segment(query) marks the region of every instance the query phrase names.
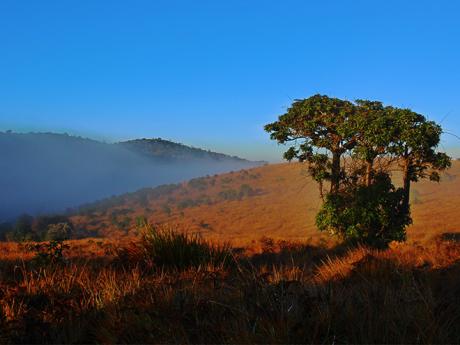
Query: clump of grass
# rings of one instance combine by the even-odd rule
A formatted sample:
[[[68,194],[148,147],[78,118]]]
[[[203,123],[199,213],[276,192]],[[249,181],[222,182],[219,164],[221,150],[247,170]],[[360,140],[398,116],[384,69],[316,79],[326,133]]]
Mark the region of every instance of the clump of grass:
[[[200,235],[192,233],[177,231],[179,230],[169,225],[156,226],[146,223],[143,226],[140,244],[142,258],[156,267],[182,269],[211,265],[216,266],[222,266],[228,264],[232,258],[231,247],[227,244],[215,244],[203,239]]]

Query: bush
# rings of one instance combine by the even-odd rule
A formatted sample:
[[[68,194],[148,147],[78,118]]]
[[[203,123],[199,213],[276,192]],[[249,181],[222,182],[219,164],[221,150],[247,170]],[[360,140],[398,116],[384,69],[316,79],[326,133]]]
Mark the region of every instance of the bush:
[[[229,245],[221,245],[213,244],[205,240],[196,234],[180,232],[169,226],[158,226],[156,227],[146,223],[142,232],[141,244],[142,254],[145,260],[155,266],[165,268],[185,269],[192,267],[198,267],[210,264],[215,265],[224,265],[230,262],[232,257]]]
[[[53,240],[45,243],[39,243],[27,244],[26,247],[27,250],[36,253],[33,259],[36,264],[42,265],[59,264],[65,262],[63,251],[70,248],[70,246],[60,241]]]
[[[206,179],[207,178],[196,178],[194,179],[193,179],[188,182],[188,186],[189,186],[192,188],[200,190],[206,190],[208,185]]]
[[[316,223],[320,231],[328,231],[348,241],[360,243],[380,248],[386,247],[392,241],[403,242],[406,238],[405,227],[411,223],[410,215],[402,209],[403,190],[394,188],[387,174],[382,174],[375,177],[375,183],[369,186],[355,186],[339,193],[327,195],[325,202],[316,217]]]
[[[237,200],[241,197],[240,196],[239,192],[233,189],[227,189],[220,192],[219,193],[219,197],[220,197],[225,200]]]
[[[61,241],[66,240],[70,238],[72,233],[72,229],[70,225],[67,223],[59,223],[55,224],[49,224],[46,232],[45,239],[49,241]]]
[[[199,204],[199,203],[192,199],[188,199],[190,198],[182,200],[177,205],[179,210],[182,210],[186,208],[195,206]]]

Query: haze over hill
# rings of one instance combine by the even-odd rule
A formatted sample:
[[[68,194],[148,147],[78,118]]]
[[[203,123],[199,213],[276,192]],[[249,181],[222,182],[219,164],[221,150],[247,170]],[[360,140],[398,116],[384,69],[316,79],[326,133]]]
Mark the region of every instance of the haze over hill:
[[[306,173],[305,165],[298,163],[289,163],[264,166],[232,173],[195,179],[181,184],[160,186],[153,189],[146,189],[82,206],[78,213],[70,217],[77,231],[80,229],[104,237],[115,238],[137,234],[136,226],[139,220],[145,217],[151,223],[166,223],[182,225],[193,232],[198,232],[209,238],[221,241],[229,240],[238,244],[245,244],[265,236],[288,240],[318,239],[322,236],[315,226],[315,216],[321,204],[317,186]],[[424,240],[443,233],[460,232],[460,217],[458,217],[458,205],[460,205],[460,162],[454,160],[452,168],[443,174],[440,183],[424,180],[413,185],[411,196],[413,223],[408,229],[408,239],[413,240]]]
[[[143,139],[111,144],[104,143],[89,139],[54,133],[33,133],[21,134],[8,132],[4,133],[0,132],[0,191],[0,221],[11,219],[21,213],[29,213],[33,214],[62,211],[66,208],[98,199],[147,187],[176,182],[202,175],[211,174],[251,167],[261,163],[195,148],[160,139]]]

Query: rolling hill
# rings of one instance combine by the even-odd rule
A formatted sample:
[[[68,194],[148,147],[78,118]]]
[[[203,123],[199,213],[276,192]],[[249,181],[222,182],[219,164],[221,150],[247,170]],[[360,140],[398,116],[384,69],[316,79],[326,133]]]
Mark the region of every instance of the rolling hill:
[[[320,202],[317,186],[307,175],[303,165],[297,163],[268,165],[247,170],[193,179],[187,182],[144,189],[83,206],[70,218],[77,229],[85,229],[95,235],[107,237],[132,236],[137,233],[136,224],[145,218],[152,223],[170,223],[177,224],[187,230],[200,233],[212,239],[242,244],[257,240],[264,236],[287,240],[307,240],[318,241],[328,237],[316,230],[314,221]],[[443,233],[460,232],[460,218],[457,210],[460,205],[460,162],[455,160],[451,169],[444,174],[440,183],[425,181],[414,184],[411,195],[413,223],[408,230],[408,238],[413,241],[421,241]]]
[[[84,138],[54,133],[22,133],[0,132],[0,222],[11,219],[22,213],[36,214],[54,212],[61,212],[70,207],[94,200],[133,191],[141,188],[176,182],[207,174],[211,174],[251,167],[262,164],[259,162],[253,162],[239,158],[195,148],[161,139],[143,139],[111,144]]]

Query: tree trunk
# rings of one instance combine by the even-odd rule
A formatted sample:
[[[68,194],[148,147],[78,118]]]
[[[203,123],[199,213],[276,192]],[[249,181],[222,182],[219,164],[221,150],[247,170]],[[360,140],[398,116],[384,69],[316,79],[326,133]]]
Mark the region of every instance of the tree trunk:
[[[372,182],[372,174],[373,164],[373,160],[367,161],[366,162],[366,167],[365,182],[365,186],[370,186]]]
[[[323,184],[323,180],[322,180],[318,182],[319,186],[319,193],[322,201],[324,202]]]
[[[339,189],[340,181],[340,163],[341,153],[336,151],[332,153],[332,157],[331,178],[331,187],[330,192],[334,194],[338,193]]]
[[[402,208],[404,212],[409,212],[410,210],[410,186],[411,182],[410,175],[410,162],[407,160],[405,163],[403,173],[403,204],[403,208]]]

